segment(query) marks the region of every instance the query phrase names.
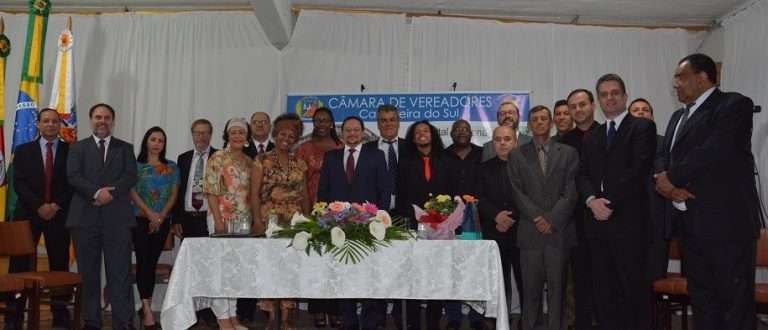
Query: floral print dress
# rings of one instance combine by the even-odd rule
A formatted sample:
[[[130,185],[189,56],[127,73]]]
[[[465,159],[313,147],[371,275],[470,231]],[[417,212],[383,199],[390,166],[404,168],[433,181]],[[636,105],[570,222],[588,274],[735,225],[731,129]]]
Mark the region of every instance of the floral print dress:
[[[325,151],[312,139],[301,144],[297,149],[295,153],[298,158],[304,161],[307,165],[307,184],[310,206],[317,202],[316,197],[319,181],[320,173],[322,166]],[[329,150],[339,149],[344,147],[344,144],[339,144]]]
[[[160,212],[166,204],[172,193],[174,186],[178,186],[180,182],[180,171],[176,164],[171,160],[166,164],[150,164],[137,162],[137,181],[134,189],[137,194],[147,206],[155,212]],[[138,206],[134,205],[134,213],[137,217],[143,212]]]
[[[262,184],[259,198],[261,199],[261,215],[263,220],[267,221],[269,215],[273,210],[278,216],[278,222],[281,227],[286,228],[290,225],[290,220],[295,212],[301,212],[301,203],[305,193],[305,174],[307,170],[307,165],[303,160],[299,159],[293,154],[289,154],[288,169],[285,171],[279,162],[275,151],[271,151],[266,153],[258,155],[253,162],[253,167],[260,168],[263,174],[262,179]]]
[[[234,153],[227,148],[214,153],[208,161],[205,171],[203,186],[203,192],[214,195],[218,197],[219,209],[224,219],[230,218],[234,215],[251,216],[249,199],[251,163],[246,155],[242,160]]]

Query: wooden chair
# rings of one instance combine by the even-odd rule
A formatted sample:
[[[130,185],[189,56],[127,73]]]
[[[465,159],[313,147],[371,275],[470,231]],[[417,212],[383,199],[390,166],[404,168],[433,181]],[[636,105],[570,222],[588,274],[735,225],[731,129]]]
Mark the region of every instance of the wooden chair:
[[[73,294],[74,298],[74,307],[72,325],[74,329],[80,329],[81,288],[82,280],[80,274],[64,271],[37,271],[37,252],[33,240],[30,226],[28,221],[12,221],[10,222],[0,222],[0,256],[26,256],[30,258],[31,271],[7,274],[8,277],[24,280],[25,284],[24,292],[29,301],[29,306],[26,310],[29,314],[28,329],[39,329],[40,317],[40,304],[44,302],[51,303],[50,296]]]
[[[658,329],[657,318],[657,302],[665,302],[669,306],[670,314],[667,327],[671,329],[672,308],[673,304],[680,307],[682,310],[681,324],[683,329],[688,329],[688,321],[687,312],[690,298],[687,286],[687,279],[678,273],[668,273],[668,277],[654,281],[653,286],[652,313],[653,329]],[[670,245],[669,260],[681,260],[681,256],[679,248],[679,240],[676,238],[671,241]]]
[[[760,230],[760,237],[757,243],[756,260],[756,266],[765,268],[768,267],[768,230],[764,228]],[[756,283],[755,292],[755,296],[756,306],[759,313],[768,313],[768,284],[764,283]]]
[[[16,297],[17,295],[21,296],[18,298],[23,298],[23,292],[25,288],[25,281],[22,279],[2,275],[0,278],[0,293],[6,293]],[[16,330],[21,330],[23,327],[23,311],[16,308],[12,308],[11,306],[7,306],[4,308],[0,308],[0,311],[7,312],[12,312],[14,315],[14,324]]]

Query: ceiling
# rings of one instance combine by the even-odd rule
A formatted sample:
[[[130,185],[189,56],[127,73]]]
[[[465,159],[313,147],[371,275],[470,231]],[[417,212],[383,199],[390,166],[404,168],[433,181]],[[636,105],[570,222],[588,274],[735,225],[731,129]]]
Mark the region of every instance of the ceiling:
[[[99,12],[165,10],[251,10],[259,7],[259,2],[279,2],[278,6],[286,6],[285,2],[294,9],[345,9],[381,11],[414,14],[472,16],[516,20],[526,20],[565,23],[620,25],[701,27],[713,26],[724,17],[742,8],[755,0],[249,0],[131,0],[127,1],[115,0],[53,0],[54,12]],[[0,6],[0,11],[21,12],[26,11],[28,0],[3,0]]]

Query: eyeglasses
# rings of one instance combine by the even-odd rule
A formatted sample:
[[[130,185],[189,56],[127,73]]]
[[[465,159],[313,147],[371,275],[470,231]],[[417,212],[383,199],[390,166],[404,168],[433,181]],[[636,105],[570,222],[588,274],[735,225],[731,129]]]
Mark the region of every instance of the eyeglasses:
[[[500,111],[496,114],[498,114],[498,116],[508,116],[515,115],[518,113],[515,111]]]
[[[453,130],[451,131],[458,132],[469,132],[470,130],[470,128],[468,127],[456,127],[451,129]]]
[[[195,137],[207,137],[211,135],[209,132],[193,131],[192,134]]]
[[[269,124],[269,121],[267,120],[254,120],[250,122],[254,125],[265,125]]]
[[[695,73],[689,72],[685,73],[678,73],[673,75],[673,79],[677,81],[681,81],[685,79],[685,77],[695,75]]]

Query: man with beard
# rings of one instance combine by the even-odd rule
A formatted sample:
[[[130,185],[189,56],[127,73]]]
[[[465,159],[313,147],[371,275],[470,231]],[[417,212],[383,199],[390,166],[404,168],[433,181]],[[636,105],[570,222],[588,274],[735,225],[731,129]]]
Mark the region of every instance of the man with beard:
[[[82,293],[82,318],[85,324],[83,329],[102,329],[102,322],[100,301],[102,253],[105,260],[105,271],[112,309],[112,329],[133,329],[134,304],[131,269],[132,239],[132,228],[136,226],[136,219],[133,214],[129,192],[136,182],[137,167],[132,145],[112,136],[115,114],[114,108],[106,104],[98,104],[91,107],[89,114],[93,135],[74,143],[70,148],[67,164],[68,180],[74,192],[66,224],[72,235],[79,271],[83,278]]]
[[[453,142],[454,143],[446,148],[446,157],[452,161],[451,171],[452,184],[451,193],[459,196],[468,195],[474,196],[477,194],[476,187],[477,170],[479,165],[482,152],[481,147],[471,143],[472,135],[471,125],[465,119],[459,119],[452,124],[452,128],[450,134]],[[445,312],[448,322],[446,329],[460,329],[463,316],[461,308],[461,302],[457,301],[446,301],[444,305]],[[483,322],[484,318],[481,314],[470,308],[468,317],[471,329],[484,329]],[[461,232],[461,226],[456,230]]]
[[[583,203],[577,202],[573,211],[577,243],[572,249],[570,260],[571,266],[571,276],[573,283],[573,296],[566,296],[566,315],[572,305],[574,317],[573,325],[576,330],[593,328],[594,306],[591,264],[591,255],[589,247],[585,239],[584,222],[584,213],[586,208]],[[571,115],[577,127],[564,135],[560,142],[575,148],[581,154],[582,144],[589,134],[600,126],[594,119],[595,102],[592,92],[586,89],[575,89],[568,95],[567,100]]]
[[[519,146],[532,140],[531,137],[521,133],[518,131],[520,115],[519,110],[515,103],[507,101],[500,104],[497,111],[497,121],[500,126],[508,126],[514,129]],[[491,141],[487,141],[483,146],[483,149],[481,161],[485,161],[494,158],[496,155]]]

